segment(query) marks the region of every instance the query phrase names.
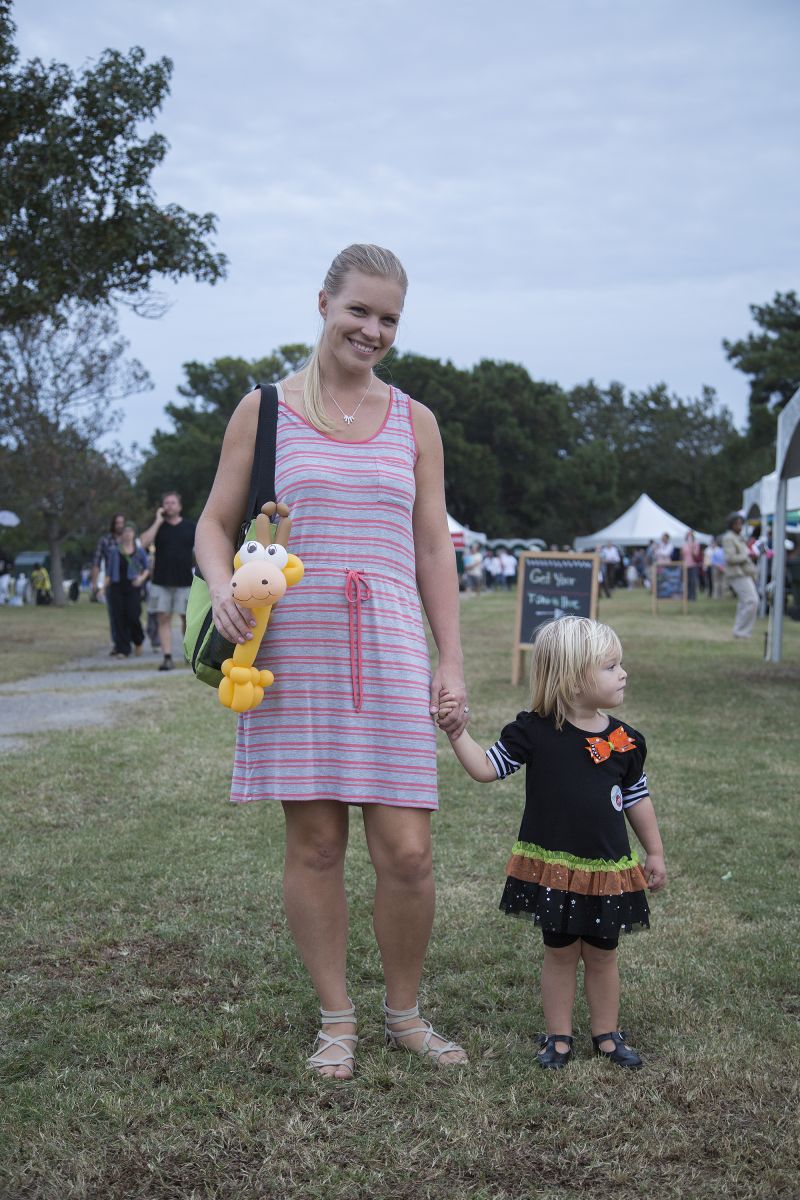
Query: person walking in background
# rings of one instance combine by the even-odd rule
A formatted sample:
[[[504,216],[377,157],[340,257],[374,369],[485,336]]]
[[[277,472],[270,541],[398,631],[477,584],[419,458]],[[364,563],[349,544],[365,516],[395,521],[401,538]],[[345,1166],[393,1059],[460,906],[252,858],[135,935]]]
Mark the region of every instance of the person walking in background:
[[[357,1020],[347,983],[348,909],[344,873],[350,813],[359,809],[376,880],[373,919],[385,979],[384,1024],[386,1040],[443,1067],[465,1062],[467,1054],[418,1014],[418,990],[435,910],[430,814],[438,808],[435,718],[443,689],[459,700],[445,733],[463,729],[468,714],[459,631],[459,598],[455,556],[446,518],[442,444],[434,413],[373,374],[395,341],[408,281],[397,256],[379,246],[348,246],[332,262],[317,300],[323,331],[306,367],[278,384],[275,491],[292,514],[291,547],[307,567],[303,581],[275,609],[256,666],[269,666],[277,678],[260,705],[239,717],[231,800],[240,803],[262,800],[282,803],[286,821],[285,904],[288,923],[321,1003],[321,1027],[308,1066],[323,1075],[345,1080],[354,1074]],[[216,629],[235,644],[251,636],[252,615],[233,601],[230,584],[234,541],[245,512],[260,402],[258,391],[246,395],[230,418],[212,491],[198,525],[197,557],[210,591]],[[438,664],[431,676],[420,598],[438,651]],[[481,555],[475,554],[480,585]]]
[[[662,564],[671,563],[673,556],[673,548],[670,536],[666,531],[661,536],[660,540],[654,544],[653,551],[653,560],[657,566]]]
[[[632,565],[636,572],[637,580],[640,586],[647,586],[647,557],[645,548],[640,547],[634,550],[632,557]]]
[[[698,571],[696,557],[696,542],[693,531],[687,530],[681,549],[681,560],[685,568],[687,580],[687,596],[689,601],[696,601],[698,578]]]
[[[116,657],[130,657],[132,643],[138,656],[140,654],[144,637],[141,621],[142,588],[149,575],[148,558],[142,547],[136,545],[135,528],[127,523],[109,557],[107,592],[109,606],[113,614],[116,637],[114,652]]]
[[[507,549],[503,549],[500,554],[500,559],[502,570],[502,576],[506,590],[511,590],[516,580],[518,566],[516,557]]]
[[[706,570],[707,584],[707,594],[710,599],[721,599],[723,595],[725,564],[725,553],[717,539],[713,536],[704,553],[704,565]]]
[[[31,576],[31,584],[34,590],[35,600],[36,605],[49,605],[52,601],[52,587],[48,571],[41,563],[37,562],[34,566]]]
[[[728,528],[722,538],[722,547],[725,558],[724,578],[726,583],[734,592],[738,600],[732,636],[737,639],[746,639],[751,637],[756,618],[758,606],[758,592],[755,584],[756,568],[746,541],[742,536],[744,520],[740,512],[734,512],[729,515],[727,522]]]
[[[173,670],[172,643],[172,614],[180,616],[182,632],[185,632],[185,615],[192,578],[193,554],[196,526],[194,521],[183,518],[180,494],[175,491],[167,491],[163,496],[153,524],[141,534],[142,545],[147,551],[152,544],[155,549],[155,561],[148,602],[149,611],[158,615],[158,633],[163,656],[159,671]]]
[[[487,582],[489,589],[493,590],[500,587],[503,572],[500,558],[496,550],[489,550],[484,561],[484,570],[486,574]]]
[[[483,577],[483,566],[480,548],[477,543],[473,543],[469,550],[464,556],[464,574],[468,589],[468,594],[479,595],[482,589]]]
[[[91,566],[90,599],[99,603],[100,597],[100,586],[102,578],[103,595],[107,608],[110,635],[112,646],[110,654],[114,656],[117,639],[117,632],[111,607],[108,601],[108,594],[106,585],[110,555],[115,547],[125,525],[125,516],[121,513],[117,513],[112,516],[108,532],[98,540]]]
[[[618,549],[613,543],[609,542],[601,550],[600,555],[603,568],[606,589],[618,587],[620,583],[619,573],[622,563],[621,555]]]

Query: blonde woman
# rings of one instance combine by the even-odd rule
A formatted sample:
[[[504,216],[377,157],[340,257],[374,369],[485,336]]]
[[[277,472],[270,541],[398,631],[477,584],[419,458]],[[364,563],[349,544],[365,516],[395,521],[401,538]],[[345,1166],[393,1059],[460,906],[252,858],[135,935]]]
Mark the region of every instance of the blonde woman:
[[[465,1052],[418,1015],[418,987],[434,914],[430,819],[437,806],[434,720],[442,692],[452,693],[455,701],[445,729],[454,734],[465,726],[468,711],[459,636],[458,580],[445,513],[442,446],[435,417],[429,410],[377,378],[373,371],[394,343],[406,296],[407,276],[396,255],[375,245],[351,245],[334,258],[317,300],[323,329],[307,367],[279,384],[275,497],[291,508],[291,548],[305,563],[305,578],[276,607],[261,654],[277,678],[260,707],[239,718],[231,799],[240,803],[263,799],[282,802],[286,823],[284,898],[288,922],[321,1004],[321,1028],[308,1065],[322,1075],[345,1079],[353,1074],[357,1039],[355,1010],[346,981],[348,911],[343,872],[351,807],[360,809],[376,879],[373,921],[385,978],[384,1016],[387,1040],[444,1066],[466,1061]],[[251,616],[232,601],[229,585],[236,532],[245,512],[260,396],[254,392],[244,397],[229,422],[212,491],[197,528],[196,555],[211,592],[215,625],[232,642],[250,638]],[[437,645],[438,661],[431,678],[419,597]]]

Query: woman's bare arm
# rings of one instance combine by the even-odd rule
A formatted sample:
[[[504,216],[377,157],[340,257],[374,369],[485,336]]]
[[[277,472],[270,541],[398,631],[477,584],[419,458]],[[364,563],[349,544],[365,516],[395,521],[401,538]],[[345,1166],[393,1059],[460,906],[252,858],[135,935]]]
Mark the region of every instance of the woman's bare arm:
[[[468,721],[463,711],[467,700],[459,627],[459,596],[454,547],[448,530],[444,491],[444,461],[440,434],[434,414],[423,405],[412,401],[412,418],[419,451],[415,470],[416,497],[413,515],[413,526],[418,588],[439,654],[439,662],[433,676],[431,692],[431,713],[437,713],[440,694],[446,691],[454,696],[457,705],[439,723],[446,734],[455,736],[462,731]]]
[[[250,611],[239,607],[232,598],[230,587],[233,559],[238,547],[234,543],[244,516],[248,497],[261,397],[259,390],[246,394],[232,414],[225,433],[214,483],[197,525],[195,545],[196,559],[211,593],[213,619],[218,630],[230,641],[241,643],[251,638],[255,621]]]

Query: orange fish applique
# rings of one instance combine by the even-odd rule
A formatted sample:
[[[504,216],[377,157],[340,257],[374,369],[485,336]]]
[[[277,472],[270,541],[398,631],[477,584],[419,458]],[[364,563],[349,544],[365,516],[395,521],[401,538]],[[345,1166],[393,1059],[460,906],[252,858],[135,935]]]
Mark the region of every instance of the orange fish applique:
[[[611,732],[607,740],[599,737],[586,737],[587,744],[586,748],[595,764],[601,763],[608,759],[613,751],[624,753],[637,747],[635,741],[629,737],[621,725],[615,730]]]

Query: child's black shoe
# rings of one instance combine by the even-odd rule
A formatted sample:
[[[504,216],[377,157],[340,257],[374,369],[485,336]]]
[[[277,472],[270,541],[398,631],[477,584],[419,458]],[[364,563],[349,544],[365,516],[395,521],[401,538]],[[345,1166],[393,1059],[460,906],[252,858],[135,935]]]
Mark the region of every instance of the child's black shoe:
[[[595,1053],[610,1060],[620,1067],[631,1069],[639,1069],[644,1065],[639,1054],[627,1044],[625,1031],[621,1030],[607,1033],[592,1037]],[[610,1051],[602,1050],[599,1043],[610,1039],[614,1044],[614,1049]]]
[[[551,1069],[561,1069],[565,1067],[571,1058],[573,1037],[571,1035],[543,1034],[537,1037],[537,1042],[542,1048],[537,1055],[537,1062],[542,1068]],[[568,1047],[567,1051],[560,1051],[556,1049],[556,1042],[567,1043]]]

